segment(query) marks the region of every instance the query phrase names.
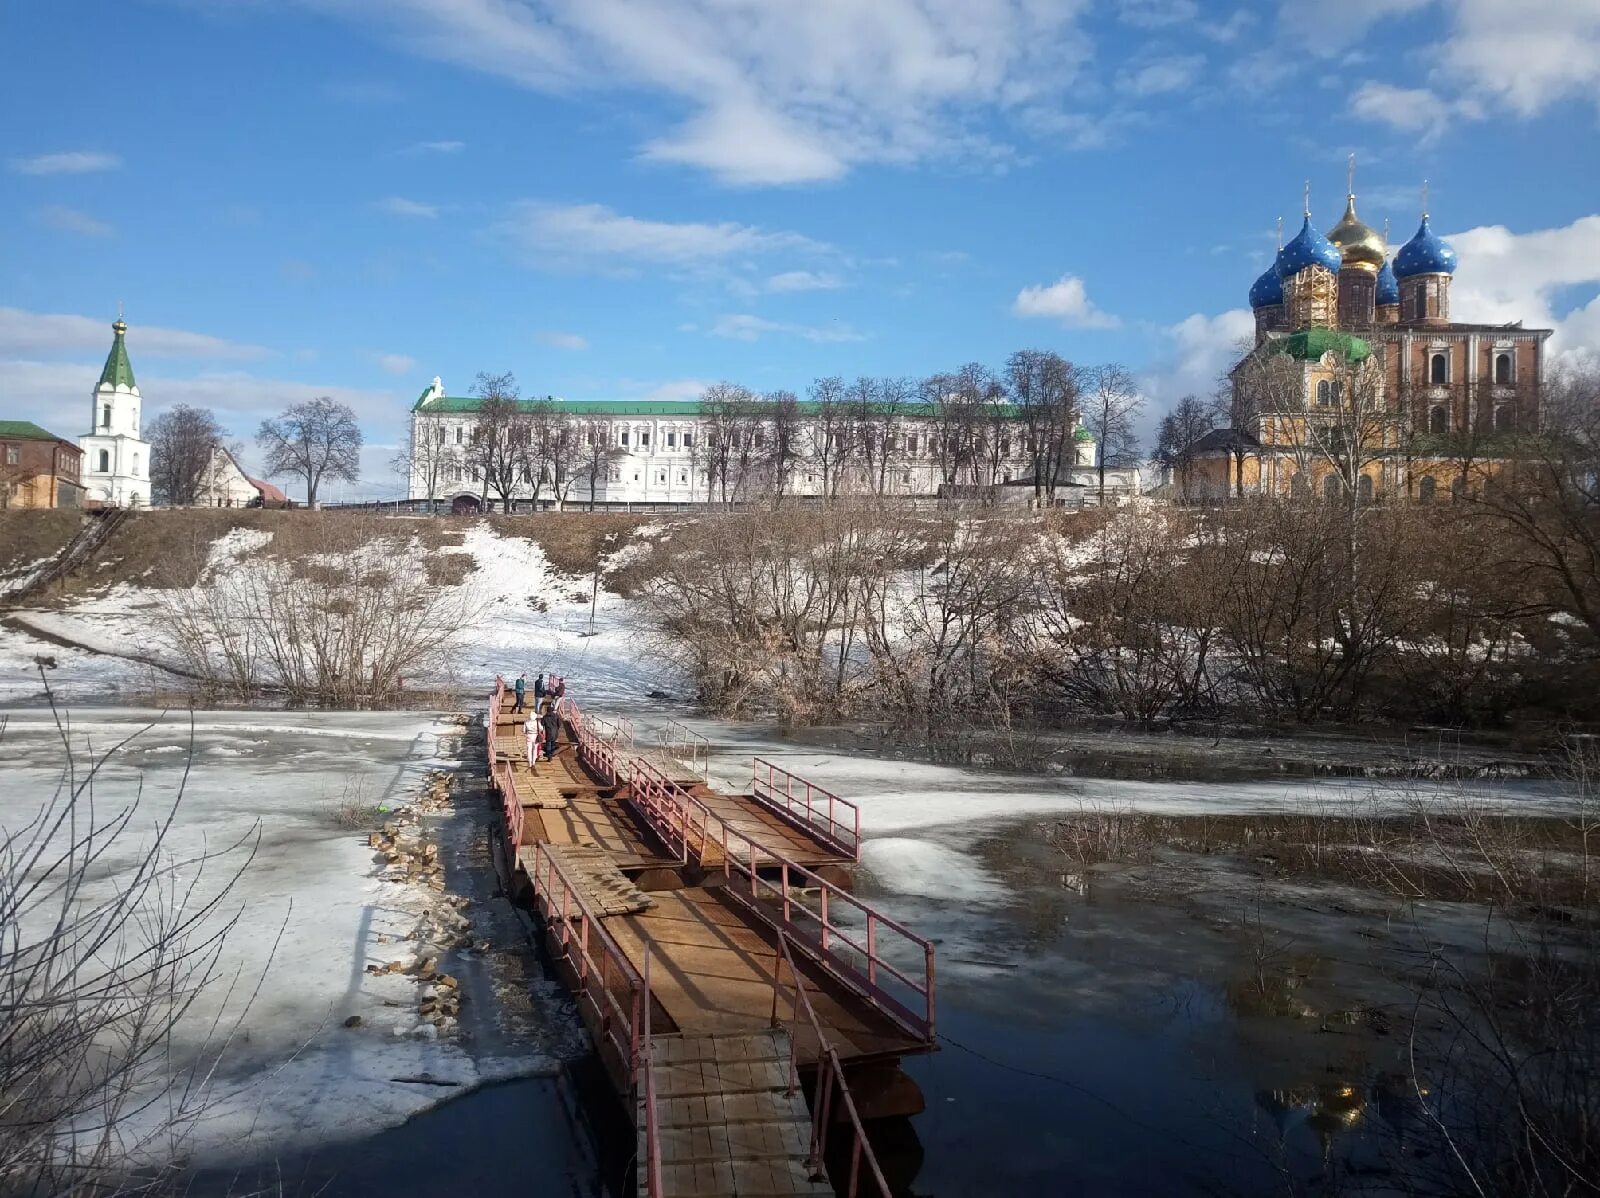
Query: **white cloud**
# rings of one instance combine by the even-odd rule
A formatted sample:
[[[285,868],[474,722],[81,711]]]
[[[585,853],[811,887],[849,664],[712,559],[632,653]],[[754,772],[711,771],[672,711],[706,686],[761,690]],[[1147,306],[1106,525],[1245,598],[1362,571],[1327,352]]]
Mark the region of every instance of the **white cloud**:
[[[1529,326],[1555,329],[1548,349],[1555,359],[1600,353],[1600,299],[1581,304],[1562,314],[1554,305],[1574,288],[1600,287],[1600,215],[1589,215],[1562,227],[1517,234],[1502,226],[1481,227],[1446,235],[1460,262],[1450,291],[1452,316],[1456,320],[1492,324],[1521,320]]]
[[[760,256],[782,251],[824,252],[831,248],[795,233],[770,231],[732,222],[664,222],[623,215],[599,204],[558,206],[525,201],[514,206],[512,217],[501,225],[499,230],[521,247],[533,265],[594,266],[612,270],[645,264],[695,268],[732,259]]]
[[[0,352],[32,356],[108,352],[112,342],[111,321],[81,315],[36,313],[9,307],[0,307]],[[261,346],[237,343],[205,334],[133,323],[127,335],[127,346],[136,368],[141,357],[229,361],[258,359],[270,352]]]
[[[1203,55],[1176,55],[1151,60],[1140,66],[1130,66],[1117,74],[1117,89],[1132,96],[1143,97],[1164,94],[1184,89],[1196,80],[1205,60]]]
[[[396,375],[404,375],[412,372],[416,365],[415,359],[409,355],[389,353],[378,356],[378,363],[382,369],[388,373]]]
[[[1372,26],[1383,20],[1405,15],[1432,5],[1435,0],[1281,0],[1279,11],[1279,26],[1286,40],[1302,51],[1333,57],[1360,41]]]
[[[1120,0],[1118,7],[1118,16],[1124,23],[1146,29],[1160,29],[1192,22],[1198,17],[1199,9],[1196,0]]]
[[[647,381],[624,379],[617,381],[616,390],[646,401],[687,401],[700,399],[711,384],[711,380],[689,378],[663,381]]]
[[[458,153],[465,148],[465,142],[457,140],[435,140],[415,142],[399,152],[408,155],[437,154],[451,154]]]
[[[837,178],[857,164],[991,156],[998,147],[977,129],[1025,104],[1051,103],[1071,90],[1091,50],[1077,23],[1089,0],[992,0],[979,6],[956,0],[833,0],[828,3],[727,4],[717,0],[415,0],[379,6],[349,0],[298,0],[304,5],[335,12],[394,39],[413,53],[508,79],[521,86],[565,95],[582,88],[664,95],[687,112],[676,128],[646,134],[641,153],[649,159],[690,165],[734,185],[789,184]]]
[[[744,341],[755,341],[766,334],[781,334],[819,343],[855,342],[865,340],[864,336],[845,325],[834,327],[818,327],[766,319],[750,314],[732,314],[719,317],[709,331],[714,336]]]
[[[1065,275],[1052,284],[1027,286],[1020,291],[1013,304],[1013,313],[1025,317],[1039,317],[1055,319],[1067,327],[1082,328],[1114,328],[1120,323],[1116,317],[1100,311],[1089,301],[1083,281],[1075,275]]]
[[[545,330],[535,333],[535,339],[542,344],[554,348],[572,351],[586,350],[589,346],[588,340],[580,334],[553,330]]]
[[[1523,117],[1534,116],[1552,104],[1568,98],[1578,98],[1600,106],[1600,0],[1519,0],[1515,5],[1504,0],[1454,0],[1455,24],[1444,46],[1444,67],[1469,93],[1494,101]]]
[[[117,154],[92,151],[70,151],[45,154],[13,160],[11,166],[16,173],[33,176],[94,173],[119,169],[123,164],[123,159]]]
[[[804,270],[794,270],[778,273],[768,278],[764,285],[767,292],[782,293],[836,289],[844,285],[838,277],[829,273]]]
[[[438,216],[440,210],[438,206],[401,197],[388,197],[377,204],[381,210],[391,215],[409,218],[434,219]]]
[[[109,236],[114,230],[110,224],[78,210],[58,205],[51,205],[36,210],[35,217],[41,223],[56,230],[82,236],[97,237]]]
[[[1429,141],[1444,133],[1453,115],[1474,115],[1474,106],[1449,102],[1427,88],[1405,88],[1370,80],[1363,83],[1351,97],[1350,106],[1353,113],[1360,118],[1386,124],[1402,132],[1417,134]]]

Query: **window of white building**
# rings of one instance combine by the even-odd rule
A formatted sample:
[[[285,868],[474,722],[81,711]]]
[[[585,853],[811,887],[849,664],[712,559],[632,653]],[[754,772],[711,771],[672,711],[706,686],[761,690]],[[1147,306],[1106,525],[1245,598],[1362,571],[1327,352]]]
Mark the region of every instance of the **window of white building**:
[[[686,431],[683,435],[683,448],[692,450],[694,441],[694,433]]]
[[[620,445],[625,448],[629,446],[629,431],[625,429],[620,432]]]
[[[669,430],[666,434],[666,448],[671,449],[676,447],[676,441],[677,433]]]

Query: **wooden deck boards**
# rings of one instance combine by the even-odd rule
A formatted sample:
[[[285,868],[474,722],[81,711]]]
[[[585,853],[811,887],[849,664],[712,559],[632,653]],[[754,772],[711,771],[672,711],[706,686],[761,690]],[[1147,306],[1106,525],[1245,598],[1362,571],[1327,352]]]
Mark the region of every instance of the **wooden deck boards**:
[[[802,1091],[787,1092],[789,1043],[786,1032],[770,1028],[754,1034],[721,1036],[655,1036],[652,1041],[662,1183],[665,1194],[717,1198],[767,1198],[832,1195],[833,1189],[824,1181],[812,1181],[807,1163],[810,1145],[810,1114]],[[638,1191],[648,1193],[646,1141],[647,1120],[642,1097],[636,1122],[639,1136]]]
[[[653,900],[637,889],[616,865],[610,854],[602,849],[582,846],[547,844],[543,848],[564,870],[587,907],[600,917],[628,914],[643,911],[654,905]],[[518,850],[518,861],[526,872],[532,873],[536,849],[530,845]]]
[[[606,926],[634,967],[642,970],[645,944],[651,945],[652,994],[676,1030],[686,1035],[757,1033],[770,1027],[775,950],[730,902],[713,890],[692,888],[651,893],[657,904],[646,912],[607,919]],[[843,1059],[919,1051],[921,1045],[835,983],[824,987],[807,975],[806,988],[816,1013]],[[786,966],[779,1015],[787,1018],[792,989]],[[802,1058],[814,1060],[815,1046],[802,1042]]]
[[[758,803],[748,795],[726,795],[702,786],[690,792],[733,831],[799,864],[811,867],[824,864],[854,864],[853,858],[809,835]],[[708,846],[705,861],[709,865],[721,865],[721,846]],[[774,859],[757,855],[758,862]]]

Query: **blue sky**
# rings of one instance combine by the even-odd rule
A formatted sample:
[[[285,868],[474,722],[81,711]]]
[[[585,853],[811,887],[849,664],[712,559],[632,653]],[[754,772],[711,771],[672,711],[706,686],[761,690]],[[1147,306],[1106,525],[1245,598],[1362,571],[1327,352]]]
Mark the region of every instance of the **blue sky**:
[[[358,496],[394,494],[391,458],[412,400],[435,373],[460,394],[477,371],[514,370],[525,392],[582,398],[689,397],[715,379],[801,391],[817,374],[927,374],[1037,345],[1086,363],[1118,359],[1139,371],[1154,415],[1186,390],[1206,389],[1248,323],[1244,294],[1269,257],[1276,217],[1296,228],[1306,178],[1317,224],[1331,227],[1342,211],[1346,155],[1356,153],[1360,215],[1402,241],[1415,229],[1425,177],[1435,222],[1460,252],[1456,316],[1555,326],[1558,356],[1600,352],[1600,0],[832,0],[803,4],[720,0],[23,0],[0,12],[0,112],[0,413],[78,435],[120,299],[148,417],[172,402],[206,403],[246,445],[261,417],[300,397],[329,393],[356,406],[371,446]]]

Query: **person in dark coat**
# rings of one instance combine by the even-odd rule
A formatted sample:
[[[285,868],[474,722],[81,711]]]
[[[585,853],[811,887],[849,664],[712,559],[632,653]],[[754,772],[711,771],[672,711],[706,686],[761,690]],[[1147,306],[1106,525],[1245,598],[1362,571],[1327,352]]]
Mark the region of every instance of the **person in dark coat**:
[[[554,702],[547,702],[544,707],[544,712],[542,718],[544,733],[544,748],[546,761],[552,759],[555,754],[560,722],[560,716],[556,711]]]
[[[545,697],[547,690],[544,679],[544,674],[540,673],[535,680],[533,690],[536,709],[540,701]]]
[[[524,711],[525,703],[526,679],[525,672],[518,676],[514,685],[515,702],[512,712],[517,713]]]

